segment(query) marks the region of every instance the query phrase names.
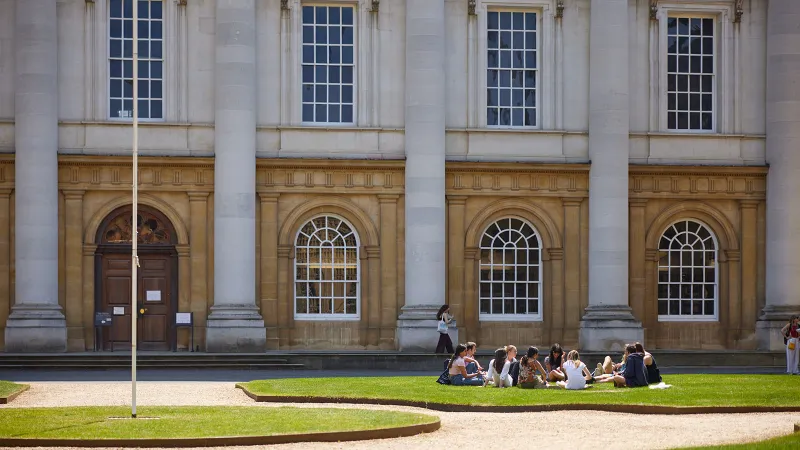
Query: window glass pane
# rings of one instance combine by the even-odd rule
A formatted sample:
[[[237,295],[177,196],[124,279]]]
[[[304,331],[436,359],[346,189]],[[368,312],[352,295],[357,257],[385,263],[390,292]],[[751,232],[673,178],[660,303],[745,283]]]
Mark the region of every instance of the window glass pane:
[[[713,234],[710,229],[700,222],[692,220],[682,220],[667,228],[659,242],[659,251],[662,256],[658,262],[658,298],[681,300],[667,303],[659,301],[658,306],[659,315],[663,321],[675,316],[708,320],[715,320],[716,288],[715,269],[707,266],[716,260],[716,252],[708,250],[709,243],[713,241]],[[711,301],[710,307],[705,305]]]
[[[667,91],[667,125],[669,130],[684,131],[707,131],[713,129],[712,116],[713,109],[714,47],[715,32],[714,27],[714,19],[695,17],[669,17],[667,29],[667,76],[668,80]],[[708,99],[698,96],[702,93],[707,93]],[[704,109],[707,104],[710,109]]]
[[[302,75],[303,79],[302,118],[303,122],[324,123],[353,123],[355,45],[353,19],[353,6],[304,6],[302,18],[303,22]]]
[[[335,216],[321,216],[311,219],[302,226],[295,241],[295,279],[300,287],[295,290],[295,311],[301,318],[306,315],[353,316],[358,315],[359,275],[359,248],[351,226]],[[312,109],[326,105],[304,105],[303,115],[310,114],[312,121],[315,115],[320,115]],[[339,115],[339,105],[328,105],[326,113],[330,115]],[[306,309],[306,297],[311,297]],[[325,280],[318,283],[314,280]]]
[[[535,106],[536,74],[538,68],[536,50],[538,36],[536,30],[536,13],[514,12],[504,11],[498,12],[490,11],[488,16],[487,45],[487,114],[487,126],[535,127],[537,123]]]
[[[540,277],[539,242],[532,227],[521,220],[508,218],[496,221],[486,229],[481,240],[480,257],[479,300],[481,315],[523,315],[538,314],[539,308],[538,281]],[[522,109],[513,109],[520,112],[517,116],[511,115],[511,121],[522,120]]]

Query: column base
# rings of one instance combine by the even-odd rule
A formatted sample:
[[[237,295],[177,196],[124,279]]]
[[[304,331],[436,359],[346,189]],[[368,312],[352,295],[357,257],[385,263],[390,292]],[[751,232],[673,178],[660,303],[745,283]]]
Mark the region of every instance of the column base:
[[[644,342],[644,331],[640,322],[635,319],[629,306],[623,306],[613,305],[609,306],[590,306],[585,309],[586,313],[580,322],[579,343],[580,349],[584,351],[623,351],[627,343]]]
[[[264,321],[254,305],[220,305],[211,308],[211,313],[208,318],[206,328],[206,351],[210,353],[257,353],[266,351],[266,330]]]
[[[7,321],[5,333],[5,352],[12,353],[58,353],[67,351],[67,334],[66,321],[59,305],[43,304],[21,304],[13,307]]]
[[[408,352],[434,352],[438,343],[439,335],[437,328],[436,314],[442,305],[415,305],[402,307],[397,323],[396,339],[398,350]],[[449,325],[448,332],[454,347],[458,344],[458,332],[455,319]]]
[[[790,306],[783,306],[767,305],[762,311],[762,315],[756,323],[756,333],[758,349],[763,350],[779,351],[786,349],[780,330],[788,323],[791,316],[795,314],[800,314],[800,306],[788,305]]]

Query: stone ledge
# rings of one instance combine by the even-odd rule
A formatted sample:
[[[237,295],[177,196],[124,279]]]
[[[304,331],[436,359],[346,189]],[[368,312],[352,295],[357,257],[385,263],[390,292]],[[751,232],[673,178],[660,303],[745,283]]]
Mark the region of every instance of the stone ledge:
[[[441,426],[440,419],[432,423],[370,430],[276,435],[268,436],[255,436],[158,439],[36,439],[14,438],[0,438],[0,447],[120,447],[153,448],[212,447],[237,446],[270,445],[309,442],[340,442],[370,440],[407,437],[439,430]]]
[[[240,384],[236,384],[236,388],[241,389],[245,394],[256,402],[275,403],[325,403],[348,404],[369,404],[374,405],[415,407],[444,412],[479,412],[502,413],[543,412],[582,410],[637,414],[660,415],[715,414],[756,413],[779,412],[800,412],[800,406],[776,407],[749,406],[695,407],[683,407],[648,405],[618,405],[596,404],[551,404],[516,406],[494,406],[430,403],[422,401],[391,400],[387,399],[323,397],[268,396],[256,395]]]
[[[14,400],[17,397],[30,389],[30,385],[24,384],[23,384],[19,390],[11,394],[6,397],[0,397],[0,404],[7,404]]]

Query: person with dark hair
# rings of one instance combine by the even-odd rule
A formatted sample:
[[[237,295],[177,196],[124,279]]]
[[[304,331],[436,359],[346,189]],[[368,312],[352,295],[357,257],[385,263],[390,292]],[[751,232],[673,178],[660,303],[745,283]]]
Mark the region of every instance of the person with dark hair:
[[[784,337],[786,348],[787,374],[800,375],[800,371],[798,369],[798,359],[800,359],[800,315],[793,315],[790,319],[789,323],[781,329],[781,333]]]
[[[649,384],[653,384],[660,383],[662,380],[659,369],[654,357],[650,353],[645,350],[643,346],[639,341],[634,344],[637,353],[641,353],[643,356],[643,361],[645,365],[647,372],[647,379]]]
[[[640,387],[648,385],[647,372],[643,359],[645,355],[637,353],[635,344],[628,344],[625,351],[626,355],[624,372],[614,374],[614,376],[604,380],[596,380],[599,382],[609,382],[613,381],[616,387]]]
[[[467,373],[486,372],[475,357],[475,353],[477,350],[477,344],[474,342],[466,342],[466,352],[464,358],[467,365],[466,366]]]
[[[466,364],[464,360],[464,356],[466,352],[466,346],[463,344],[458,344],[456,347],[448,365],[448,373],[452,385],[457,386],[483,386],[485,383],[483,376],[479,373],[468,374],[466,370]]]
[[[547,384],[545,380],[545,370],[537,359],[539,352],[535,346],[530,346],[525,355],[520,358],[519,365],[520,368],[518,382],[517,386],[524,389],[539,389],[546,388]],[[538,377],[537,372],[543,375]]]
[[[556,342],[551,348],[549,354],[545,359],[545,363],[544,365],[547,371],[547,381],[557,382],[558,381],[563,381],[566,377],[563,366],[564,358],[562,347]]]
[[[441,306],[436,316],[437,322],[437,330],[439,334],[439,340],[436,348],[435,353],[439,354],[447,352],[448,353],[453,353],[453,345],[448,332],[448,326],[452,321],[452,317],[449,313],[449,305],[446,304]]]
[[[500,348],[495,351],[495,358],[491,361],[487,376],[487,380],[492,382],[495,387],[512,387],[513,383],[512,379],[509,374],[511,366],[511,361],[508,360],[508,353],[506,348]]]

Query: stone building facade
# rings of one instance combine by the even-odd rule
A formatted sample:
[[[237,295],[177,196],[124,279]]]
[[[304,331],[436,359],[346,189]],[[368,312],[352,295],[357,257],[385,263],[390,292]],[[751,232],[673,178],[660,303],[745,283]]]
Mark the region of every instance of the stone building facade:
[[[611,350],[632,339],[660,349],[779,349],[783,343],[775,329],[800,308],[794,281],[800,273],[800,35],[800,2],[793,0],[271,0],[139,0],[137,10],[140,204],[136,226],[131,216],[133,0],[0,0],[0,337],[0,351],[78,351],[129,347],[132,306],[130,245],[135,229],[139,240],[139,349],[146,350],[188,349],[189,329],[175,326],[176,313],[193,313],[196,347],[212,352],[310,349],[431,350],[437,341],[435,311],[447,302],[456,316],[458,338],[488,346],[562,343],[588,350]],[[95,313],[111,312],[114,325],[95,332]]]

